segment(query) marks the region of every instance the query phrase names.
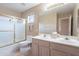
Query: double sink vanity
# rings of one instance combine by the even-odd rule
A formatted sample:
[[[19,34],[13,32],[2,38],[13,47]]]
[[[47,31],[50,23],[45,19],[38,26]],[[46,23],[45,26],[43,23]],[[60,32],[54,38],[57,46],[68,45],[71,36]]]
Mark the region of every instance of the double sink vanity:
[[[79,56],[79,43],[78,38],[71,36],[63,36],[63,35],[56,37],[52,37],[49,35],[45,36],[47,35],[37,35],[39,36],[32,37],[32,55],[35,56]]]

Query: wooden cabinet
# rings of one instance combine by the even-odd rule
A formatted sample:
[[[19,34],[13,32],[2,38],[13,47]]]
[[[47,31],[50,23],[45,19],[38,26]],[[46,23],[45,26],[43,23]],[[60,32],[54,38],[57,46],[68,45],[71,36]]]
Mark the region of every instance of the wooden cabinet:
[[[65,52],[65,51],[66,50],[62,51],[58,49],[53,48],[53,46],[51,46],[50,49],[50,55],[53,56],[72,56],[70,54]]]
[[[39,56],[49,56],[49,42],[47,41],[39,40]]]
[[[39,46],[39,56],[49,56],[49,47],[41,46]]]
[[[66,50],[62,48],[66,48],[64,47],[61,48],[62,45],[58,44],[59,43],[50,42],[50,55],[53,56],[70,56],[72,55],[64,51]]]
[[[32,55],[34,56],[38,56],[38,40],[34,39],[32,42]]]
[[[34,56],[38,56],[38,45],[34,44],[31,46],[33,46],[32,49],[32,55]]]
[[[49,56],[49,42],[47,41],[45,41],[33,39],[32,44],[32,55],[37,56]]]
[[[64,56],[71,56],[73,55],[76,56],[74,55],[78,56],[79,54],[79,48],[77,47],[66,45],[57,43],[51,42],[50,45],[51,49],[50,47],[51,55],[55,54],[54,51],[58,53],[56,53],[57,55],[60,54],[60,56],[66,55]],[[60,51],[62,53],[59,53]],[[59,52],[57,52],[58,50]],[[53,51],[53,52],[52,53],[52,51]]]
[[[66,56],[67,54],[61,51],[56,50],[52,49],[50,53],[51,56]]]
[[[38,39],[33,39],[32,44],[32,55],[35,56],[79,56],[79,48],[77,47],[72,46],[58,43],[46,41]]]

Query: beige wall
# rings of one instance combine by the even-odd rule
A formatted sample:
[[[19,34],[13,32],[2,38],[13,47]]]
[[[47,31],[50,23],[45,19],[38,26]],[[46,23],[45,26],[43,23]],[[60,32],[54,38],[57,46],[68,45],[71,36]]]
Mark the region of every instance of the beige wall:
[[[73,30],[74,36],[78,36],[79,34],[78,35],[79,31],[77,25],[78,21],[77,23],[78,18],[78,14],[79,4],[76,4],[76,5],[73,12]]]
[[[6,8],[0,7],[0,15],[9,15],[19,17],[21,17],[21,13],[16,12],[8,9]]]
[[[40,16],[39,25],[40,23],[39,28],[39,32],[42,33],[49,33],[56,32],[56,28],[57,24],[56,26],[57,22],[57,14],[55,13],[51,13],[44,15]]]
[[[76,36],[77,36],[77,4],[75,8],[74,7],[73,16],[73,35]]]
[[[22,13],[22,17],[25,18],[29,15],[34,14],[38,14],[38,15],[43,12],[44,8],[43,10],[43,6],[46,4],[40,4],[36,6],[30,9],[29,9],[26,11]]]
[[[27,16],[34,14],[35,16],[35,22],[34,22],[32,30],[31,35],[38,35],[39,31],[39,13],[41,13],[43,11],[42,8],[43,10],[42,5],[43,4],[36,6],[24,12],[22,15],[23,18],[26,18],[27,21]],[[27,25],[27,31],[26,29],[28,36],[30,33],[28,30],[29,27],[28,26],[30,24],[25,24]]]

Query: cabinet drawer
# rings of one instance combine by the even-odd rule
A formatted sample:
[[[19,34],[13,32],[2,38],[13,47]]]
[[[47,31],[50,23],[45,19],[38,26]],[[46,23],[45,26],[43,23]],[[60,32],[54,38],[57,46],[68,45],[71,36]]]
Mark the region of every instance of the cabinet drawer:
[[[32,39],[32,44],[38,44],[38,39]]]
[[[64,52],[52,49],[50,51],[50,55],[53,56],[70,56],[70,55]]]
[[[39,45],[44,46],[49,46],[49,42],[47,41],[39,40]]]
[[[60,51],[68,53],[74,55],[79,55],[79,48],[77,47],[70,46],[62,44],[56,43],[52,43],[54,42],[50,43],[50,46],[54,49],[56,49]]]

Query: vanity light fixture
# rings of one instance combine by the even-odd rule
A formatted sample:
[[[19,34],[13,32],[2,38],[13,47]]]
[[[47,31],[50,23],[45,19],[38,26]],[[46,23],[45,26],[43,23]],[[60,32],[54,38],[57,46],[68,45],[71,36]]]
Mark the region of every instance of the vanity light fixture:
[[[46,11],[57,8],[65,5],[66,4],[68,3],[49,3],[47,4],[46,4],[44,8],[45,8],[45,12]]]

